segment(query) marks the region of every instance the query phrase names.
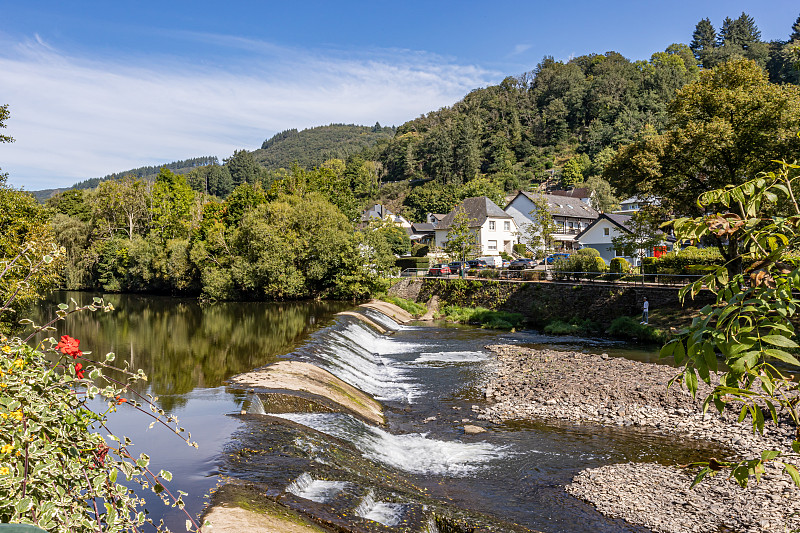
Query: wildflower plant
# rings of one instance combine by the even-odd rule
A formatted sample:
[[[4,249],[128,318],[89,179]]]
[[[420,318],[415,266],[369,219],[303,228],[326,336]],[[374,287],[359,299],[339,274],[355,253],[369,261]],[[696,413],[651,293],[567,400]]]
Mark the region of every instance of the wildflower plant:
[[[156,398],[136,392],[131,385],[148,379],[143,372],[113,366],[115,357],[112,352],[99,359],[81,348],[79,339],[64,335],[58,340],[50,338],[34,343],[34,339],[45,336],[57,322],[76,312],[111,312],[113,306],[96,297],[90,305],[60,304],[54,319],[41,326],[22,320],[33,330],[25,339],[0,333],[0,522],[32,524],[51,532],[106,532],[139,531],[147,522],[164,531],[163,523],[155,524],[144,507],[144,501],[131,486],[154,491],[168,506],[184,508],[183,492],[173,493],[164,486],[173,478],[170,472],[151,470],[149,457],[143,453],[134,456],[129,449],[131,442],[127,437],[118,437],[107,428],[108,418],[121,407],[139,410],[152,419],[151,425],[162,425],[191,446],[198,447],[176,419],[157,407]],[[63,250],[55,249],[40,259],[29,257],[36,250],[27,246],[15,258],[0,263],[0,280],[12,270],[7,266],[25,264],[32,270],[47,268]],[[28,272],[8,291],[0,304],[0,318],[9,313],[15,296],[30,277],[41,273]],[[201,531],[197,522],[187,513],[187,530]],[[99,404],[103,409],[91,408]]]

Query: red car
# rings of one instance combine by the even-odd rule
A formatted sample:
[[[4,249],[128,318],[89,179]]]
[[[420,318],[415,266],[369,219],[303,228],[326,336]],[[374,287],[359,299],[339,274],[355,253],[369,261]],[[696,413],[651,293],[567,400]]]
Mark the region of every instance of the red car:
[[[451,271],[450,267],[446,264],[437,264],[429,269],[428,274],[430,276],[443,276],[450,275]]]

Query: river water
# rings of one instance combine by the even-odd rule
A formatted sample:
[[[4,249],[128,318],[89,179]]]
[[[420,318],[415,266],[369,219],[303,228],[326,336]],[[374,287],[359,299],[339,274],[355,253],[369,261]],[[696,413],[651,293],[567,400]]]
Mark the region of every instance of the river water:
[[[493,364],[485,345],[502,343],[575,349],[654,362],[655,351],[600,340],[542,336],[532,332],[507,333],[439,323],[403,326],[373,311],[361,311],[393,332],[385,336],[360,321],[335,313],[353,307],[342,303],[228,303],[203,306],[192,300],[111,294],[116,312],[72,315],[57,331],[81,339],[81,348],[101,354],[111,351],[149,375],[149,382],[139,392],[157,395],[159,406],[177,417],[201,447],[195,451],[166,431],[146,428],[150,421],[138,413],[121,409],[113,419],[112,429],[137,443],[133,450],[148,452],[154,467],[173,471],[172,489],[186,490],[188,510],[197,514],[220,479],[237,478],[260,487],[267,496],[293,508],[344,527],[381,530],[384,525],[403,531],[426,531],[431,512],[483,528],[510,531],[578,532],[646,531],[621,521],[604,517],[588,505],[566,494],[562,488],[579,470],[610,463],[648,460],[674,464],[694,460],[703,452],[680,440],[658,436],[640,430],[559,423],[511,423],[477,435],[465,435],[463,425],[477,422],[471,407],[482,403],[481,391]],[[224,387],[225,378],[274,362],[282,357],[315,363],[385,404],[388,424],[381,429],[340,413],[298,412],[265,414],[260,396]],[[89,302],[93,294],[61,292],[43,306],[38,322],[53,314],[53,305],[73,298],[80,304]],[[163,518],[173,530],[181,531],[186,516],[153,502],[150,514]]]

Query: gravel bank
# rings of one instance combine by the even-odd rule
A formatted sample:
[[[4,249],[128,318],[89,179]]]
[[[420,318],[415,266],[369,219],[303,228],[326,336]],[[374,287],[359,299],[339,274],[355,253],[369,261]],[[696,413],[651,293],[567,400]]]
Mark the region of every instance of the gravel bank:
[[[670,367],[576,352],[531,349],[503,345],[486,347],[497,355],[496,368],[485,389],[485,396],[492,404],[478,411],[478,418],[496,423],[516,419],[557,419],[596,423],[608,426],[635,426],[652,428],[654,433],[680,434],[690,438],[714,441],[732,447],[746,457],[753,457],[765,449],[789,450],[791,431],[788,427],[780,430],[768,422],[764,435],[753,434],[749,420],[738,425],[734,412],[719,416],[713,408],[703,416],[701,403],[678,386],[667,389],[667,384],[677,371]],[[772,532],[784,532],[800,526],[800,493],[779,470],[770,470],[764,481],[745,490],[723,476],[707,479],[690,492],[691,474],[681,469],[652,464],[620,464],[582,471],[566,491],[593,504],[604,514],[620,517],[660,532],[715,531]],[[711,388],[701,382],[697,398],[704,398]],[[788,517],[798,511],[798,517]]]

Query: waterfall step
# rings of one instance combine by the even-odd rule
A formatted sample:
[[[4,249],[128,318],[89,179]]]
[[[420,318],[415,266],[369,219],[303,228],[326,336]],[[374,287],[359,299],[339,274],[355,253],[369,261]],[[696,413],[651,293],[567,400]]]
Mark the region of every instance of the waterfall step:
[[[268,393],[272,391],[285,395],[294,395],[306,399],[318,398],[324,406],[332,403],[364,420],[377,425],[386,424],[382,405],[370,396],[338,378],[329,372],[312,364],[298,361],[280,361],[258,370],[235,376],[228,382],[233,386],[244,388],[251,388]]]
[[[377,330],[380,334],[387,334],[388,330],[368,317],[362,314],[350,311],[344,311],[336,314],[339,316],[347,316],[355,318],[369,325]]]
[[[399,323],[404,324],[414,320],[414,317],[408,312],[396,305],[386,302],[378,300],[373,300],[358,307],[361,307],[374,310],[384,314],[390,317]]]

